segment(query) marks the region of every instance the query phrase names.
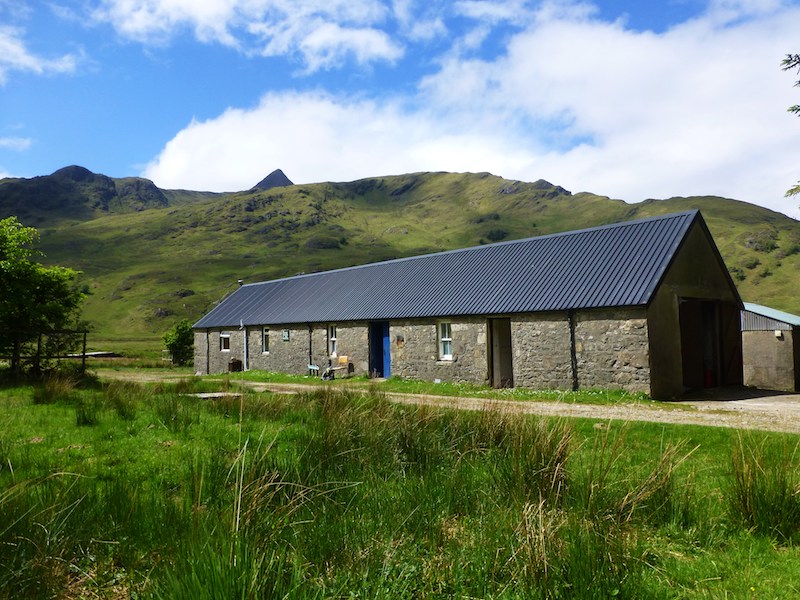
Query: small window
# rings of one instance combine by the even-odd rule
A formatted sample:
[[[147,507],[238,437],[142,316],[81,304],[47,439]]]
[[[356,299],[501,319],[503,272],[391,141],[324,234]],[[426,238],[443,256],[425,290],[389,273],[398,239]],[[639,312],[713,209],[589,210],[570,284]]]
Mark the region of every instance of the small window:
[[[270,332],[268,327],[264,327],[262,331],[262,353],[269,353],[269,334]]]
[[[282,341],[285,342],[289,342],[290,340],[290,330],[285,328],[282,332]]]
[[[230,351],[230,332],[220,332],[220,351]]]
[[[329,325],[327,329],[328,353],[329,356],[337,356],[337,329],[335,325]]]
[[[439,358],[441,360],[452,360],[452,345],[451,324],[448,322],[441,322],[438,324]]]

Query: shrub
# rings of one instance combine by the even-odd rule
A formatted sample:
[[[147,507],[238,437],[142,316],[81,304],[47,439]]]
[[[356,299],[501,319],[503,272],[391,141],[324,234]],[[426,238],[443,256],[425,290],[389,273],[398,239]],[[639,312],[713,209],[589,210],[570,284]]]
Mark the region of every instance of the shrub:
[[[760,260],[757,258],[752,258],[748,260],[744,263],[744,267],[749,270],[755,269],[755,268],[761,264]]]
[[[486,233],[486,238],[492,242],[496,242],[500,241],[504,239],[508,236],[508,232],[503,229],[492,229]]]
[[[187,319],[183,319],[174,325],[172,329],[164,334],[163,338],[167,349],[171,354],[173,363],[179,365],[185,365],[191,362],[194,357],[194,334],[191,323]]]
[[[320,236],[318,237],[313,237],[306,241],[305,246],[308,249],[338,249],[342,246],[341,240],[345,238],[337,238]]]

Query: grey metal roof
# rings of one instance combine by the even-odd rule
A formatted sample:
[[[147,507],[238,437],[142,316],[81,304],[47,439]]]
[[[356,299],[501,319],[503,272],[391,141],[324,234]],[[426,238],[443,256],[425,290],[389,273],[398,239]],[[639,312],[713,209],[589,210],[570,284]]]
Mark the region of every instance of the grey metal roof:
[[[692,224],[698,221],[706,226],[697,210],[575,231],[394,260],[241,286],[195,324],[195,328],[323,322],[520,313],[601,307],[647,305]]]
[[[770,330],[780,329],[781,330],[789,330],[795,327],[800,327],[800,316],[757,304],[753,303],[745,302],[741,317],[742,317],[742,329],[751,331]]]

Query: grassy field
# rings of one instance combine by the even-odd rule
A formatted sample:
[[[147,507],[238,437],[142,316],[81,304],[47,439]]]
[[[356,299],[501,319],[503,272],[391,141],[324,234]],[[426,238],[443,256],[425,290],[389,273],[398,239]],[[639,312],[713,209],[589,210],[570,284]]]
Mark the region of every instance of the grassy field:
[[[465,413],[392,405],[376,391],[363,393],[330,387],[296,397],[249,393],[202,399],[189,393],[230,391],[230,384],[198,379],[148,385],[91,381],[78,386],[68,379],[54,379],[40,386],[5,387],[0,398],[0,597],[309,598],[791,598],[800,593],[800,482],[796,435],[740,434],[726,429],[537,419],[493,412]]]

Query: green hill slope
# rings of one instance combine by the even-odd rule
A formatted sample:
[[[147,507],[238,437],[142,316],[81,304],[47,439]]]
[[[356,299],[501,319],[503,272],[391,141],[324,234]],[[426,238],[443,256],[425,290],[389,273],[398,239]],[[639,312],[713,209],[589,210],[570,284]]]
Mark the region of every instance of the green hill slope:
[[[135,347],[135,341],[152,350],[160,348],[160,334],[179,318],[197,319],[237,285],[237,280],[255,281],[485,243],[551,233],[696,208],[701,209],[744,299],[800,314],[800,222],[748,203],[713,197],[676,198],[632,204],[587,193],[574,194],[542,180],[532,183],[510,181],[488,174],[420,173],[339,183],[324,183],[224,194],[161,190],[164,200],[135,208],[132,202],[87,210],[93,201],[76,193],[73,203],[81,217],[63,210],[58,217],[22,222],[39,227],[48,261],[83,270],[93,294],[86,300],[86,318],[94,324],[93,347],[116,350]],[[29,202],[29,215],[47,214]],[[3,191],[8,182],[0,184],[0,208],[6,206]]]

